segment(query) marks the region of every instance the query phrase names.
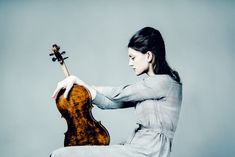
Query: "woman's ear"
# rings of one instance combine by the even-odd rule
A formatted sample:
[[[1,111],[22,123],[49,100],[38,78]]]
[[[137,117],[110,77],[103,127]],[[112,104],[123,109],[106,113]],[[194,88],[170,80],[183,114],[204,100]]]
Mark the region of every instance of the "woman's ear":
[[[151,63],[153,61],[153,57],[154,57],[152,52],[151,51],[147,51],[146,54],[146,58],[149,63]]]

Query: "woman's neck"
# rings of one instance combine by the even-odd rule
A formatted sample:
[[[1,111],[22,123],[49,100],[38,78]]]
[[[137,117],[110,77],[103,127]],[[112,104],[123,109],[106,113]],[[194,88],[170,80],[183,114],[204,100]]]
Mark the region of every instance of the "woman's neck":
[[[145,73],[149,76],[153,76],[157,74],[154,72],[154,69],[151,63],[149,66],[149,67],[148,71]]]

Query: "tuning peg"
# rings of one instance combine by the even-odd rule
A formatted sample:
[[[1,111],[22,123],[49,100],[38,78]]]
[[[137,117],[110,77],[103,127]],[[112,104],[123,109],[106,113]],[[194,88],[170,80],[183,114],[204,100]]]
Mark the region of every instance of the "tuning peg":
[[[52,59],[53,63],[54,62],[58,59],[54,57]]]
[[[65,51],[63,51],[59,54],[63,55],[67,52]]]
[[[65,58],[62,59],[64,60],[68,58],[69,57],[65,57]]]

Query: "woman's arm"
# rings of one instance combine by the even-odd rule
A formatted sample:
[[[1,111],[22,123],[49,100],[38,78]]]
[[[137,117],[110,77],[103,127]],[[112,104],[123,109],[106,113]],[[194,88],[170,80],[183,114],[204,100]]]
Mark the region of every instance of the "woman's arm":
[[[118,87],[98,87],[97,90],[91,86],[90,86],[78,78],[74,76],[70,76],[65,79],[57,84],[56,90],[54,92],[52,97],[55,99],[60,89],[64,88],[66,89],[63,97],[67,97],[68,92],[69,92],[73,85],[74,84],[84,85],[90,92],[91,94],[93,103],[99,107],[103,109],[110,109],[123,108],[133,106],[139,101],[143,101],[149,99],[160,99],[165,97],[168,91],[170,83],[164,79],[155,79],[143,80],[138,82],[134,84]]]
[[[65,91],[63,95],[66,98],[73,85],[73,84],[77,84],[85,86],[89,91],[91,93],[92,101],[96,98],[98,98],[97,99],[101,96],[96,97],[97,93],[101,93],[98,95],[102,95],[101,97],[103,97],[103,100],[99,101],[94,105],[96,105],[100,108],[105,109],[110,109],[119,108],[125,103],[119,103],[112,101],[107,97],[110,96],[110,92],[112,91],[112,87],[104,87],[90,86],[83,81],[78,78],[79,77],[74,76],[70,76],[59,82],[58,83],[56,88],[53,93],[52,98],[56,99],[57,96],[59,91],[63,88],[65,89]],[[103,95],[104,93],[106,95]],[[124,105],[127,106],[129,105]],[[103,94],[101,94],[102,92]]]
[[[93,100],[93,103],[98,107],[102,109],[113,109],[124,108],[131,107],[135,106],[135,103],[131,102],[115,102],[111,100],[112,98],[113,92],[115,88],[116,87],[106,86],[94,86],[93,84],[92,89],[93,87],[96,91],[96,95],[95,99],[97,100]]]
[[[74,84],[82,85],[86,87],[89,91],[91,95],[92,99],[93,100],[96,96],[96,90],[87,84],[83,81],[78,78],[79,77],[73,76],[72,75],[59,82],[58,83],[56,88],[53,93],[52,98],[55,99],[56,99],[56,98],[58,94],[61,89],[65,89],[65,91],[63,95],[66,99],[67,97],[67,96],[73,85]]]
[[[103,86],[96,86],[92,85],[92,89],[93,88],[99,92],[101,92],[102,94],[102,92],[105,87]]]
[[[102,109],[118,109],[123,108],[134,107],[136,104],[136,102],[129,102],[119,101],[115,101],[109,98],[103,94],[97,91],[96,93],[96,97],[94,98],[93,103],[94,104],[98,107]]]
[[[101,92],[97,92],[93,102],[95,104],[99,107],[103,109],[108,109],[123,108],[133,106],[138,102],[141,101],[154,99],[158,99],[158,100],[166,97],[167,93],[170,88],[171,84],[168,79],[159,79],[155,78],[157,79],[146,79],[138,82],[134,84],[118,87],[106,87],[101,90],[101,87],[100,90]],[[108,95],[101,93],[103,92],[106,91],[104,90],[108,91]]]
[[[115,87],[107,86],[94,86],[93,84],[92,88],[93,88],[97,91],[101,93],[107,97],[110,98],[112,94],[112,92]]]

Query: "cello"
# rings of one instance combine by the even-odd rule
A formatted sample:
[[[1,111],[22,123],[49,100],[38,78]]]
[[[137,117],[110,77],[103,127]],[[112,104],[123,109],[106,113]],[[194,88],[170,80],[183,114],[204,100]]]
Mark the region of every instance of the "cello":
[[[91,145],[108,145],[110,142],[110,136],[106,128],[102,125],[100,121],[96,121],[93,116],[91,110],[93,106],[91,100],[91,95],[88,89],[80,85],[74,84],[68,95],[67,99],[62,96],[66,89],[61,89],[58,94],[56,100],[56,105],[62,117],[64,117],[67,123],[67,130],[65,133],[64,146]],[[60,48],[58,45],[54,44],[52,48],[53,53],[48,55],[53,56],[52,61],[58,61],[60,64],[64,74],[66,78],[69,76],[69,72],[64,61],[67,57],[64,58],[62,55],[65,54],[65,51],[59,52]]]

